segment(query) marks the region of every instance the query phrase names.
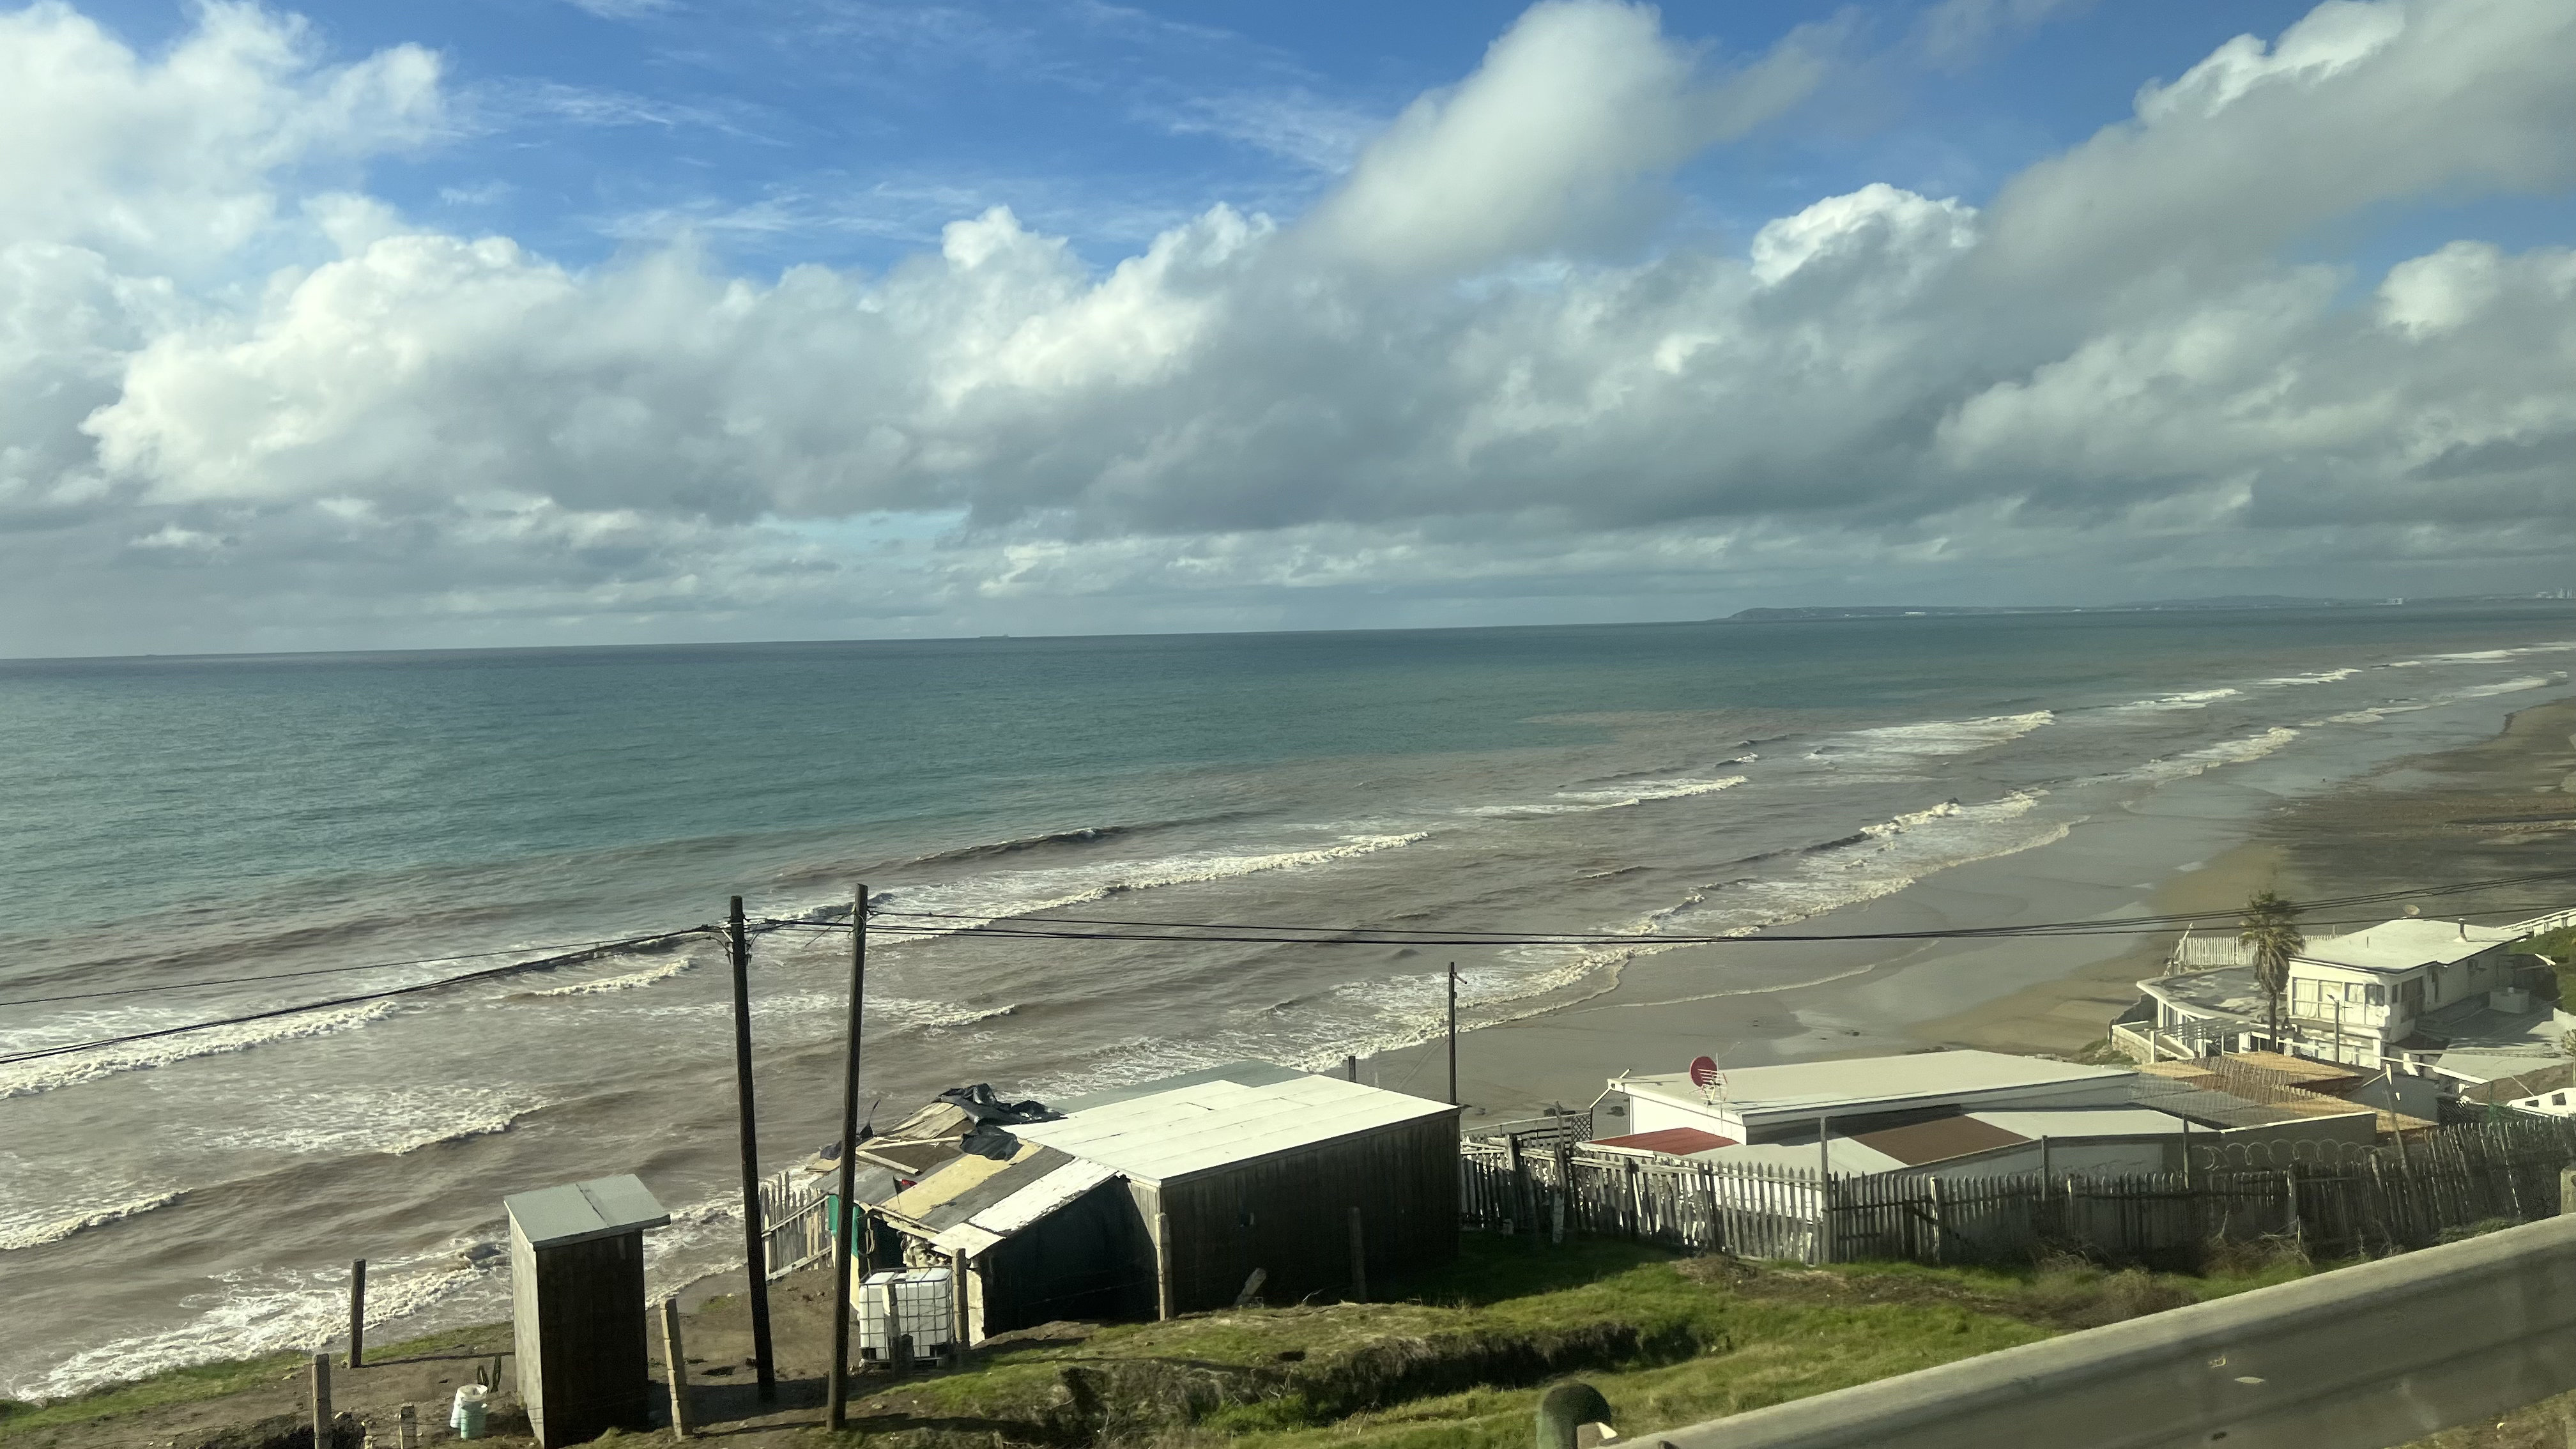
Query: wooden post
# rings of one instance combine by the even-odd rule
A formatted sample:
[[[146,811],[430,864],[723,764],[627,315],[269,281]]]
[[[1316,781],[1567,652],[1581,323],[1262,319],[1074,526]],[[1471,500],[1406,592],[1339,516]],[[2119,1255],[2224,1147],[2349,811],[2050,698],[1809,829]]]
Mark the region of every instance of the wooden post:
[[[332,1404],[330,1356],[325,1353],[314,1353],[310,1361],[310,1408],[314,1449],[331,1449],[334,1443],[333,1426],[335,1417]]]
[[[1176,1317],[1170,1216],[1158,1207],[1153,1235],[1156,1258],[1157,1304],[1158,1320],[1168,1321]]]
[[[1345,1071],[1347,1080],[1356,1083],[1359,1079],[1358,1065],[1356,1055],[1346,1055],[1345,1062]]]
[[[1508,1234],[1526,1227],[1529,1221],[1522,1205],[1527,1197],[1525,1172],[1519,1135],[1515,1132],[1505,1134],[1509,1201],[1504,1231]]]
[[[420,1449],[419,1422],[415,1403],[405,1402],[399,1406],[395,1441],[396,1449]]]
[[[1818,1169],[1817,1224],[1815,1239],[1815,1260],[1818,1265],[1833,1262],[1831,1181],[1829,1143],[1829,1118],[1820,1115],[1817,1119],[1818,1141]]]
[[[1459,1105],[1457,1040],[1457,967],[1454,961],[1449,964],[1447,974],[1447,1036],[1448,1102],[1452,1105]]]
[[[853,937],[842,1116],[837,1207],[833,1224],[834,1306],[831,1361],[827,1377],[827,1427],[835,1432],[846,1429],[852,1262],[855,1236],[855,1166],[861,1074],[861,1040],[869,891],[862,883],[854,891]]]
[[[687,1437],[695,1431],[689,1409],[687,1374],[679,1307],[676,1295],[661,1300],[659,1311],[672,1428],[675,1437]]]
[[[1561,1104],[1551,1103],[1551,1114],[1557,1119],[1553,1157],[1556,1170],[1556,1189],[1552,1204],[1551,1243],[1560,1245],[1564,1242],[1573,1186],[1570,1128]]]
[[[775,1399],[776,1383],[768,1301],[765,1244],[765,1216],[759,1190],[748,980],[749,949],[741,896],[730,898],[729,939],[732,968],[740,1147],[746,1243],[747,1284],[759,1398]]]
[[[968,1253],[961,1249],[951,1254],[951,1363],[963,1367],[969,1343],[971,1326],[967,1296],[969,1263]]]
[[[1348,1232],[1351,1284],[1351,1301],[1361,1303],[1369,1301],[1367,1284],[1365,1247],[1362,1209],[1355,1205],[1348,1209]]]
[[[349,1308],[350,1342],[347,1365],[353,1370],[363,1366],[364,1309],[366,1280],[366,1261],[362,1258],[352,1261]]]

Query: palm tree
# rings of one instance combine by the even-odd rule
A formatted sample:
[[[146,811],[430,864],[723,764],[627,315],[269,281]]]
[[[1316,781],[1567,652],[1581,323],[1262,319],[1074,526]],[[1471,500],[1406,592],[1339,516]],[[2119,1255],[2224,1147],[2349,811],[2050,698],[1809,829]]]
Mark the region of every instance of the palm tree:
[[[2270,1049],[2281,1051],[2280,1024],[2281,1001],[2287,990],[2290,962],[2308,943],[2295,924],[2296,907],[2269,889],[2251,896],[2241,917],[2240,943],[2253,949],[2256,982],[2268,998]]]

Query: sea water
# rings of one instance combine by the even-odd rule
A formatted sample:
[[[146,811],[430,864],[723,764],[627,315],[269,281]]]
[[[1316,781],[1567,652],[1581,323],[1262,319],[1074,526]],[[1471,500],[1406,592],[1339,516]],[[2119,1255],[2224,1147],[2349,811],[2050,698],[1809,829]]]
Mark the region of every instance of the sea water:
[[[0,1271],[27,1312],[0,1319],[0,1393],[43,1397],[181,1362],[315,1345],[335,1331],[348,1259],[371,1260],[370,1310],[401,1332],[506,1313],[503,1268],[483,1255],[507,1193],[610,1172],[640,1172],[677,1215],[649,1244],[652,1275],[667,1287],[737,1258],[729,971],[714,934],[420,995],[343,1001],[568,945],[715,924],[738,893],[755,919],[827,917],[864,880],[888,914],[870,952],[866,1092],[890,1119],[948,1084],[1057,1095],[1250,1056],[1317,1066],[1435,1032],[1452,958],[1471,1028],[1586,996],[1659,941],[1813,920],[1965,863],[2048,846],[2081,820],[2191,779],[2270,766],[2319,781],[2399,753],[2476,739],[2576,667],[2576,612],[2540,605],[1986,616],[1449,631],[897,642],[0,663],[0,873],[11,944],[0,956],[0,1057],[317,1001],[335,1006],[0,1065]],[[836,1113],[848,935],[786,929],[758,938],[752,975],[765,1154],[779,1166],[828,1139]],[[960,928],[1019,917],[1621,934],[1633,945],[1439,948],[998,938]]]

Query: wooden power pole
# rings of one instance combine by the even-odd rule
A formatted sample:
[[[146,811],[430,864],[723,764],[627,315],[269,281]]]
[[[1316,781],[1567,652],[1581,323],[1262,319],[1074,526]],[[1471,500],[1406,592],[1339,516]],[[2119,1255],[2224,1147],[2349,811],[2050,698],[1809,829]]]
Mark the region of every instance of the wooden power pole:
[[[1457,967],[1454,961],[1449,963],[1447,977],[1447,1020],[1448,1102],[1452,1105],[1459,1104],[1457,1046]]]
[[[740,1142],[749,1301],[759,1395],[764,1401],[776,1397],[775,1372],[768,1299],[765,1246],[765,1216],[760,1198],[748,985],[749,949],[741,896],[730,898],[729,939],[732,968]]]
[[[833,1432],[847,1428],[847,1390],[854,1240],[856,1236],[855,1166],[861,1075],[861,1039],[869,898],[868,888],[862,883],[854,892],[853,939],[842,1123],[839,1144],[839,1190],[834,1226],[834,1310],[832,1358],[827,1381],[827,1424]],[[951,1285],[962,1292],[962,1281]]]

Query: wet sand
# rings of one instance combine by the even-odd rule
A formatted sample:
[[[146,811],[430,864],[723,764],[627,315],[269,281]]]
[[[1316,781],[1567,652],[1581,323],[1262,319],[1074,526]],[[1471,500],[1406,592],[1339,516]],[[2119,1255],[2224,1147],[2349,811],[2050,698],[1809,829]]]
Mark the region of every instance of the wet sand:
[[[2576,697],[2523,709],[2492,740],[2395,761],[2312,795],[2283,800],[2223,779],[2201,780],[2073,828],[2060,842],[1950,869],[1894,895],[1783,931],[1848,935],[2207,911],[2213,930],[2232,930],[2237,909],[2257,889],[2313,899],[2576,868]],[[1552,1102],[1586,1106],[1617,1073],[1677,1071],[1704,1051],[1731,1065],[1958,1047],[2068,1055],[2103,1040],[2109,1022],[2138,996],[2136,981],[2156,974],[2177,932],[1954,941],[1762,941],[1677,948],[1632,960],[1605,991],[1539,1016],[1462,1031],[1458,1044],[1458,1090],[1470,1122],[1525,1115]],[[2425,914],[2506,921],[2576,902],[2576,881],[2474,892],[2425,902]],[[1361,1079],[1433,1098],[1447,1093],[1446,1048],[1437,1040],[1363,1060]]]

